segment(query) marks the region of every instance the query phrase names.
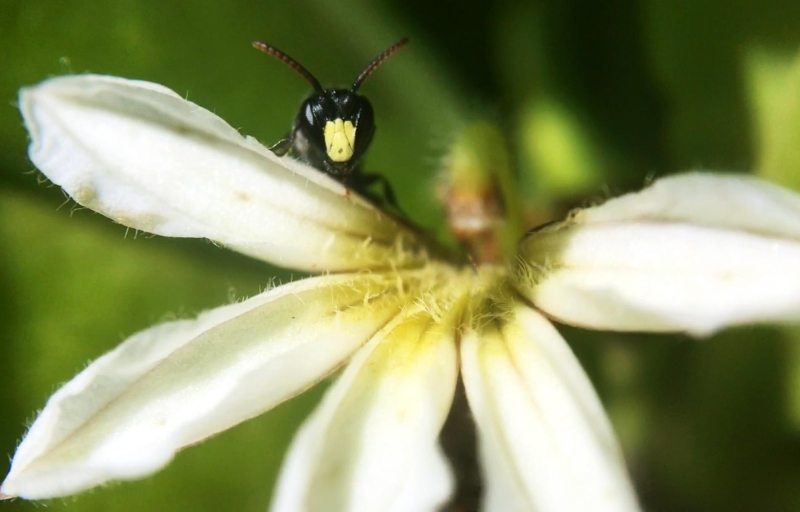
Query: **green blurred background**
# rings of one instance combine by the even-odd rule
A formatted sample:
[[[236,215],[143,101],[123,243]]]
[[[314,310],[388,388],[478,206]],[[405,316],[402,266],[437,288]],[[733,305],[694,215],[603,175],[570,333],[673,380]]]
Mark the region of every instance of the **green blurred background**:
[[[416,219],[440,234],[444,229],[434,193],[437,171],[450,141],[461,125],[486,116],[505,128],[513,149],[530,224],[553,217],[571,206],[639,187],[652,177],[690,169],[753,172],[800,191],[800,2],[744,0],[564,0],[465,2],[419,0],[254,2],[198,0],[184,3],[149,0],[92,1],[0,0],[0,141],[0,381],[0,452],[10,457],[27,424],[57,386],[128,335],[157,321],[190,314],[260,291],[274,276],[287,280],[292,275],[200,241],[126,236],[125,228],[75,206],[58,188],[43,182],[26,157],[26,135],[15,105],[17,89],[52,76],[87,71],[155,81],[174,89],[269,145],[287,131],[309,86],[293,72],[249,46],[252,39],[268,40],[296,58],[327,84],[349,84],[369,60],[402,35],[413,43],[372,76],[362,89],[376,108],[378,133],[367,160],[368,169],[385,173],[395,185],[401,205],[412,206]],[[739,328],[700,342],[681,336],[622,335],[562,329],[598,387],[622,441],[644,508],[650,511],[800,510],[800,336],[794,328]],[[283,454],[294,430],[321,395],[320,387],[273,411],[180,454],[168,469],[143,481],[117,484],[68,499],[48,501],[49,510],[265,510]],[[0,504],[2,510],[33,510],[37,505],[17,500]]]

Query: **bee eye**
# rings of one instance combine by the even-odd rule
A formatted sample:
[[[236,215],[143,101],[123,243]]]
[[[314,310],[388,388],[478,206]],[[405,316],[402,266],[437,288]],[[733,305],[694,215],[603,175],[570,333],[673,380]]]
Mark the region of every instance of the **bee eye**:
[[[308,123],[313,125],[314,123],[314,115],[313,108],[311,103],[307,103],[304,110],[304,115]]]

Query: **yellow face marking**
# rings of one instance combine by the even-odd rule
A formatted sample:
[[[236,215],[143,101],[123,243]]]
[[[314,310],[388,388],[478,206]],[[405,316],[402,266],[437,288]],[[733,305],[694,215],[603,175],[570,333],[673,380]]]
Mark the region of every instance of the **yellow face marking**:
[[[354,152],[356,129],[351,121],[343,121],[340,117],[333,121],[327,121],[324,130],[324,136],[327,154],[331,161],[336,162],[345,162],[351,159]]]

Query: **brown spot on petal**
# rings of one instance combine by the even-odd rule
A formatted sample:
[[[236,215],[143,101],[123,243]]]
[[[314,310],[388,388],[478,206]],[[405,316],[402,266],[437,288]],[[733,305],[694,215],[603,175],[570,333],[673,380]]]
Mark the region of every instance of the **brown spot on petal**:
[[[732,271],[723,271],[718,273],[717,275],[720,280],[725,282],[732,281],[736,278],[735,273]]]
[[[95,200],[97,196],[97,192],[95,187],[88,183],[86,184],[82,184],[69,191],[74,200],[80,204],[85,205],[91,204]]]
[[[157,227],[165,223],[165,219],[163,216],[151,213],[149,214],[140,214],[128,215],[123,213],[115,215],[113,219],[120,224],[140,230],[153,232]]]
[[[247,202],[251,201],[251,196],[245,192],[241,191],[236,191],[236,198],[243,202]]]

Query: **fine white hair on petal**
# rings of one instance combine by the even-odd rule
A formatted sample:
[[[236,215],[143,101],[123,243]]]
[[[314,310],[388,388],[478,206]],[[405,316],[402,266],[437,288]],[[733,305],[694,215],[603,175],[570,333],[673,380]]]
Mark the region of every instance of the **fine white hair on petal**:
[[[252,138],[246,138],[215,115],[157,84],[96,75],[79,75],[51,79],[20,91],[20,109],[32,139],[29,154],[32,161],[48,178],[65,189],[75,201],[129,227],[165,236],[207,238],[257,258],[284,266],[313,271],[340,271],[419,264],[425,255],[415,235],[401,225],[324,174],[289,158],[278,158]]]
[[[520,244],[519,265],[515,274],[515,287],[541,310],[559,321],[587,328],[629,331],[683,331],[703,337],[729,325],[800,319],[800,196],[750,177],[690,175],[660,181],[641,192],[627,195],[576,213],[566,221],[531,232]]]
[[[352,512],[392,511],[399,512],[434,511],[451,495],[453,485],[451,472],[437,439],[451,404],[457,379],[457,357],[455,345],[456,315],[451,314],[437,324],[428,313],[404,314],[390,324],[357,353],[339,379],[328,392],[320,405],[297,434],[283,467],[272,508],[273,512],[347,511]]]
[[[505,308],[492,320],[491,306],[477,306],[473,313],[477,320],[464,333],[461,346],[462,373],[471,409],[478,427],[479,448],[485,483],[482,511],[490,512],[638,511],[638,504],[613,432],[593,388],[566,343],[551,324],[537,312],[524,306]]]
[[[23,441],[14,458],[10,472],[0,488],[2,494],[34,499],[69,495],[114,479],[130,479],[145,476],[166,465],[177,451],[261,413],[304,390],[342,365],[350,356],[400,311],[407,298],[398,288],[398,280],[406,290],[414,290],[419,283],[412,277],[400,275],[369,275],[357,274],[311,278],[274,289],[243,302],[215,309],[192,320],[169,322],[138,333],[93,363],[53,395]]]

